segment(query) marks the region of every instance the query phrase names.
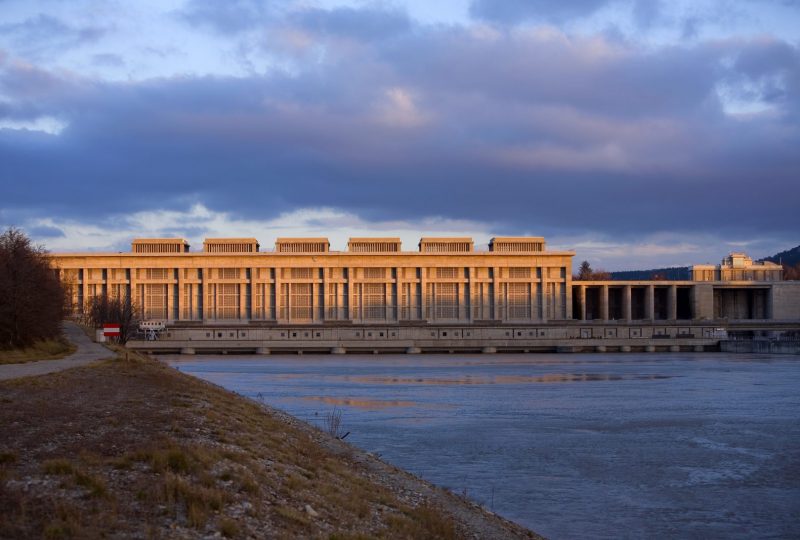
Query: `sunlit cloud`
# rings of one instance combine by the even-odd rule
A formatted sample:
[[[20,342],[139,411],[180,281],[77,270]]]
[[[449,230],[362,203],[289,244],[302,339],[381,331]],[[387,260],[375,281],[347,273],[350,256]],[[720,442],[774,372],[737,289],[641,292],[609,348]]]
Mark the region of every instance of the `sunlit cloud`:
[[[63,130],[69,125],[65,122],[53,117],[44,116],[29,120],[0,119],[0,130],[33,131],[45,133],[51,135],[60,135]]]

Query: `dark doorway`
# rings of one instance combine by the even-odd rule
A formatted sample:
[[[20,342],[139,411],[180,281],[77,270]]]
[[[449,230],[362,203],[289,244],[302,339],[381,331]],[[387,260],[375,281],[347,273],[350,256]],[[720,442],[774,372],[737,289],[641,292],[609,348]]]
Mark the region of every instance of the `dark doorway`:
[[[608,315],[610,320],[620,320],[624,318],[624,312],[623,305],[624,299],[623,288],[619,287],[609,287],[608,290],[609,314]]]
[[[588,287],[585,289],[586,293],[586,298],[585,302],[586,306],[586,319],[589,320],[600,319],[602,316],[600,309],[600,287]]]
[[[668,303],[669,287],[654,287],[654,318],[657,320],[666,320],[668,317]]]
[[[691,287],[677,287],[677,294],[676,298],[677,304],[676,309],[677,315],[677,319],[689,320],[692,319],[691,291]]]
[[[631,318],[634,320],[642,320],[648,318],[646,311],[646,293],[647,289],[644,287],[631,287]]]

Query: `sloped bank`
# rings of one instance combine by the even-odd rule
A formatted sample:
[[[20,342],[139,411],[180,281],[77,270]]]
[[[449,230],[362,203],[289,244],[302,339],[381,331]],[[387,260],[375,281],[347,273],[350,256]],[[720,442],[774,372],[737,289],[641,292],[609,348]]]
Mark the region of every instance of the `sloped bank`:
[[[0,456],[0,537],[132,537],[191,538],[217,535],[246,538],[364,538],[540,538],[533,533],[333,438],[294,418],[150,360],[137,357],[129,361],[114,360],[40,377],[0,382],[0,424],[3,428]]]

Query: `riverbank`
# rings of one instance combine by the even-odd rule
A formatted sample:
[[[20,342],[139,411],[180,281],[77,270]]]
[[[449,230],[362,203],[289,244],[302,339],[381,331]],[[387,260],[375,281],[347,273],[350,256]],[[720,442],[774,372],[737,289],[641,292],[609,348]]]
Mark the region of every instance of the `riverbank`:
[[[392,538],[538,538],[532,533],[446,491],[437,488],[282,413],[176,371],[157,362],[131,355],[130,361],[113,360],[39,377],[0,382],[0,423],[3,427],[0,456],[0,537],[150,537],[189,538],[218,534],[228,537],[288,537],[357,538],[365,535]]]

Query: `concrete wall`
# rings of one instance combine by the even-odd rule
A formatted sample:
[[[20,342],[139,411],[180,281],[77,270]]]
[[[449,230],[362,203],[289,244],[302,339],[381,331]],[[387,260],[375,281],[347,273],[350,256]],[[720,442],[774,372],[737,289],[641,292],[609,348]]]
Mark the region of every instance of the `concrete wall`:
[[[785,281],[772,284],[771,307],[771,318],[777,320],[800,320],[800,282],[796,281]]]

